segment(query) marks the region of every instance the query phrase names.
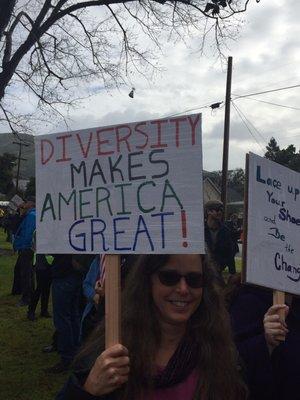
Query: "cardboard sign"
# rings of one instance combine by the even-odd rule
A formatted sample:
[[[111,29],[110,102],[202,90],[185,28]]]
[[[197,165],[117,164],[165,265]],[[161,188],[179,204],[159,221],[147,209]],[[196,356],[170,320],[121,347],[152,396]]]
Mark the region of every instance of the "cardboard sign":
[[[201,113],[176,118],[148,121],[35,137],[36,154],[37,226],[37,251],[41,253],[106,253],[110,254],[131,253],[204,253],[202,168],[201,125]]]
[[[24,201],[20,196],[16,195],[14,195],[11,199],[9,203],[9,208],[13,210],[14,211],[16,211],[19,206],[23,203],[24,203]]]
[[[250,153],[249,158],[248,197],[248,215],[246,269],[246,282],[259,285],[286,292],[300,294],[300,174],[269,160]]]

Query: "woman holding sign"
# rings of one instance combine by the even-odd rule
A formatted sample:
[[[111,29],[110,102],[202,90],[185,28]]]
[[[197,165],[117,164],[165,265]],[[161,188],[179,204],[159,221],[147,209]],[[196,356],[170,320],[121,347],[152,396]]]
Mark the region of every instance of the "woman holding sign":
[[[75,372],[65,387],[63,399],[73,400],[96,399],[165,400],[172,399],[196,400],[200,399],[237,400],[246,398],[246,389],[238,373],[237,353],[231,338],[230,322],[222,301],[215,287],[211,273],[205,262],[204,255],[147,255],[141,257],[136,265],[130,271],[124,292],[122,318],[123,345],[118,344],[105,350],[103,325],[97,329],[79,355],[75,364]]]

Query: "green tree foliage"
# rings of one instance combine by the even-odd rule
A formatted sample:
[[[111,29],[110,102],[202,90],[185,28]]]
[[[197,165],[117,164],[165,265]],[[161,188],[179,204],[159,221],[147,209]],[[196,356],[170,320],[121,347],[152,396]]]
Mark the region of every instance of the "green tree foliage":
[[[13,169],[15,165],[16,158],[15,155],[8,153],[4,153],[0,158],[0,193],[6,194],[10,193],[13,189],[14,185],[13,184]]]
[[[228,182],[228,187],[234,190],[240,194],[242,197],[244,193],[245,175],[245,173],[243,169],[242,168],[239,168],[229,171]]]
[[[228,171],[228,174],[227,187],[238,193],[240,198],[242,199],[244,194],[245,174],[244,170],[241,168],[236,168],[236,169]],[[218,188],[220,189],[222,184],[222,171],[214,171],[209,173],[209,177]]]
[[[287,167],[300,173],[300,150],[296,153],[296,147],[292,144],[288,145],[286,148],[280,149],[274,137],[272,137],[266,147],[267,151],[264,156],[271,160]]]

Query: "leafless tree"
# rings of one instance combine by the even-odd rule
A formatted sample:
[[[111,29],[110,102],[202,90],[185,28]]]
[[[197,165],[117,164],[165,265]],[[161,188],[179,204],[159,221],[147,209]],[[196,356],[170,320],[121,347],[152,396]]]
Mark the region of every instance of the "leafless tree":
[[[0,121],[7,121],[12,132],[26,131],[35,118],[47,120],[52,112],[62,114],[62,105],[67,107],[89,94],[87,90],[77,90],[82,82],[98,82],[98,90],[119,86],[126,81],[129,71],[135,69],[148,76],[157,67],[155,53],[166,40],[184,40],[185,35],[197,32],[201,39],[201,51],[208,36],[213,33],[215,48],[221,53],[222,47],[228,38],[234,38],[238,27],[237,16],[246,10],[250,0],[143,0],[137,1],[125,0],[0,0],[0,53],[1,57],[0,76]],[[32,105],[28,113],[21,114],[18,109],[18,101],[24,101],[24,92]]]

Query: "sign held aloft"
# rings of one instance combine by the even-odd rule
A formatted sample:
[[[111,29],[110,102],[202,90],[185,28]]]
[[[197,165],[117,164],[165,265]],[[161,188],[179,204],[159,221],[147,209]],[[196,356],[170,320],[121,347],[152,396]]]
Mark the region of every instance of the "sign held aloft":
[[[201,129],[201,113],[175,118],[163,119],[40,136],[36,136],[37,224],[37,251],[43,253],[107,253],[111,254],[126,253],[204,253]]]
[[[300,294],[300,178],[300,174],[269,160],[249,153],[247,230],[246,269],[246,282],[267,287],[284,292]]]

